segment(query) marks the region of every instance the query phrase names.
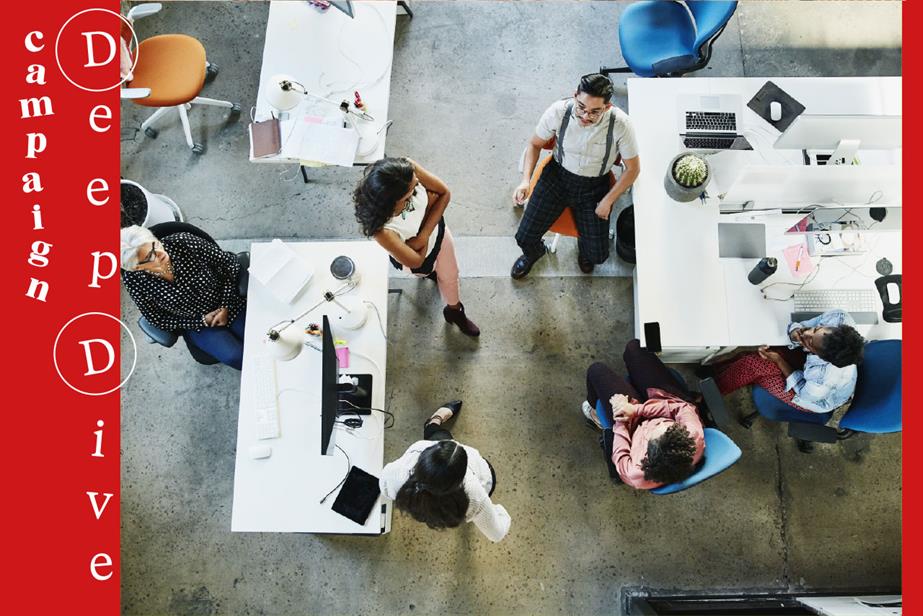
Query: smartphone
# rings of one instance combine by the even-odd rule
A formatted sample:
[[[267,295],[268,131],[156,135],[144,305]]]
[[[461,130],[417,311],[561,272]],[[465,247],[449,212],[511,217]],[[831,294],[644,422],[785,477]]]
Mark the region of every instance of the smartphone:
[[[649,322],[644,324],[644,334],[646,346],[646,349],[657,354],[662,351],[659,323],[655,322]]]

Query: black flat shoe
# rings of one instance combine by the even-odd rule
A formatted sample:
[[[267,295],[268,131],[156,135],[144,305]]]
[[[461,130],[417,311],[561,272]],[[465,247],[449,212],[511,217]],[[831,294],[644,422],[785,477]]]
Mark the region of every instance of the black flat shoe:
[[[581,271],[585,274],[591,274],[594,270],[594,264],[587,259],[582,255],[578,253],[578,264]]]
[[[538,258],[530,258],[523,253],[515,262],[511,270],[511,277],[518,280],[523,278],[528,274]]]
[[[442,404],[436,410],[427,420],[424,425],[425,426],[434,423],[434,419],[438,418],[439,422],[436,425],[443,426],[455,419],[460,413],[462,406],[462,400],[454,400]],[[452,412],[452,416],[444,421],[436,415],[442,408],[446,408]]]

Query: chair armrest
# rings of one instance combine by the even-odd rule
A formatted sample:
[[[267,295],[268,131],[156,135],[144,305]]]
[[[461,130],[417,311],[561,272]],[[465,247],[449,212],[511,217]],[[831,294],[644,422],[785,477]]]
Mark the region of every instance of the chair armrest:
[[[713,378],[710,377],[699,381],[699,390],[703,397],[709,413],[716,426],[720,429],[725,430],[731,423],[730,416],[726,407],[724,400],[716,383]]]
[[[136,6],[129,10],[127,17],[131,22],[141,18],[149,16],[158,12],[162,9],[162,3],[145,3]]]
[[[168,332],[158,328],[149,322],[146,318],[142,316],[138,319],[138,324],[141,329],[149,338],[149,342],[159,344],[165,347],[172,347],[176,342],[179,336],[174,332]]]
[[[788,427],[788,435],[794,438],[812,442],[833,443],[837,442],[837,431],[832,427],[823,425],[797,422],[789,422]]]
[[[250,256],[249,252],[241,252],[236,255],[240,266],[240,271],[238,277],[238,292],[241,297],[246,297],[248,292],[249,274]]]
[[[151,95],[151,88],[122,88],[120,91],[120,99],[134,99],[145,98]]]

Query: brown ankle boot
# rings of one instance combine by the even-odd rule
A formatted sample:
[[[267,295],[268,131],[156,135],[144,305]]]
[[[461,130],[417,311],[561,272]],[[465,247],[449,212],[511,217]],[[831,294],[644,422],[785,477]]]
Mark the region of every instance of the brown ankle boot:
[[[466,336],[476,337],[480,335],[480,331],[476,324],[471,321],[465,314],[464,306],[460,303],[459,308],[454,309],[449,306],[445,306],[443,312],[444,318],[448,323],[457,325]]]

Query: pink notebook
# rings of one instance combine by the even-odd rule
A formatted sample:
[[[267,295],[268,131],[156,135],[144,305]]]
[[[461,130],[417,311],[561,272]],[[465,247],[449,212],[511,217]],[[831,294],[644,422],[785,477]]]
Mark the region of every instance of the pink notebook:
[[[802,241],[794,245],[787,247],[783,252],[785,260],[789,267],[790,271],[794,277],[804,277],[810,274],[816,269],[811,257],[808,253],[806,241]]]

